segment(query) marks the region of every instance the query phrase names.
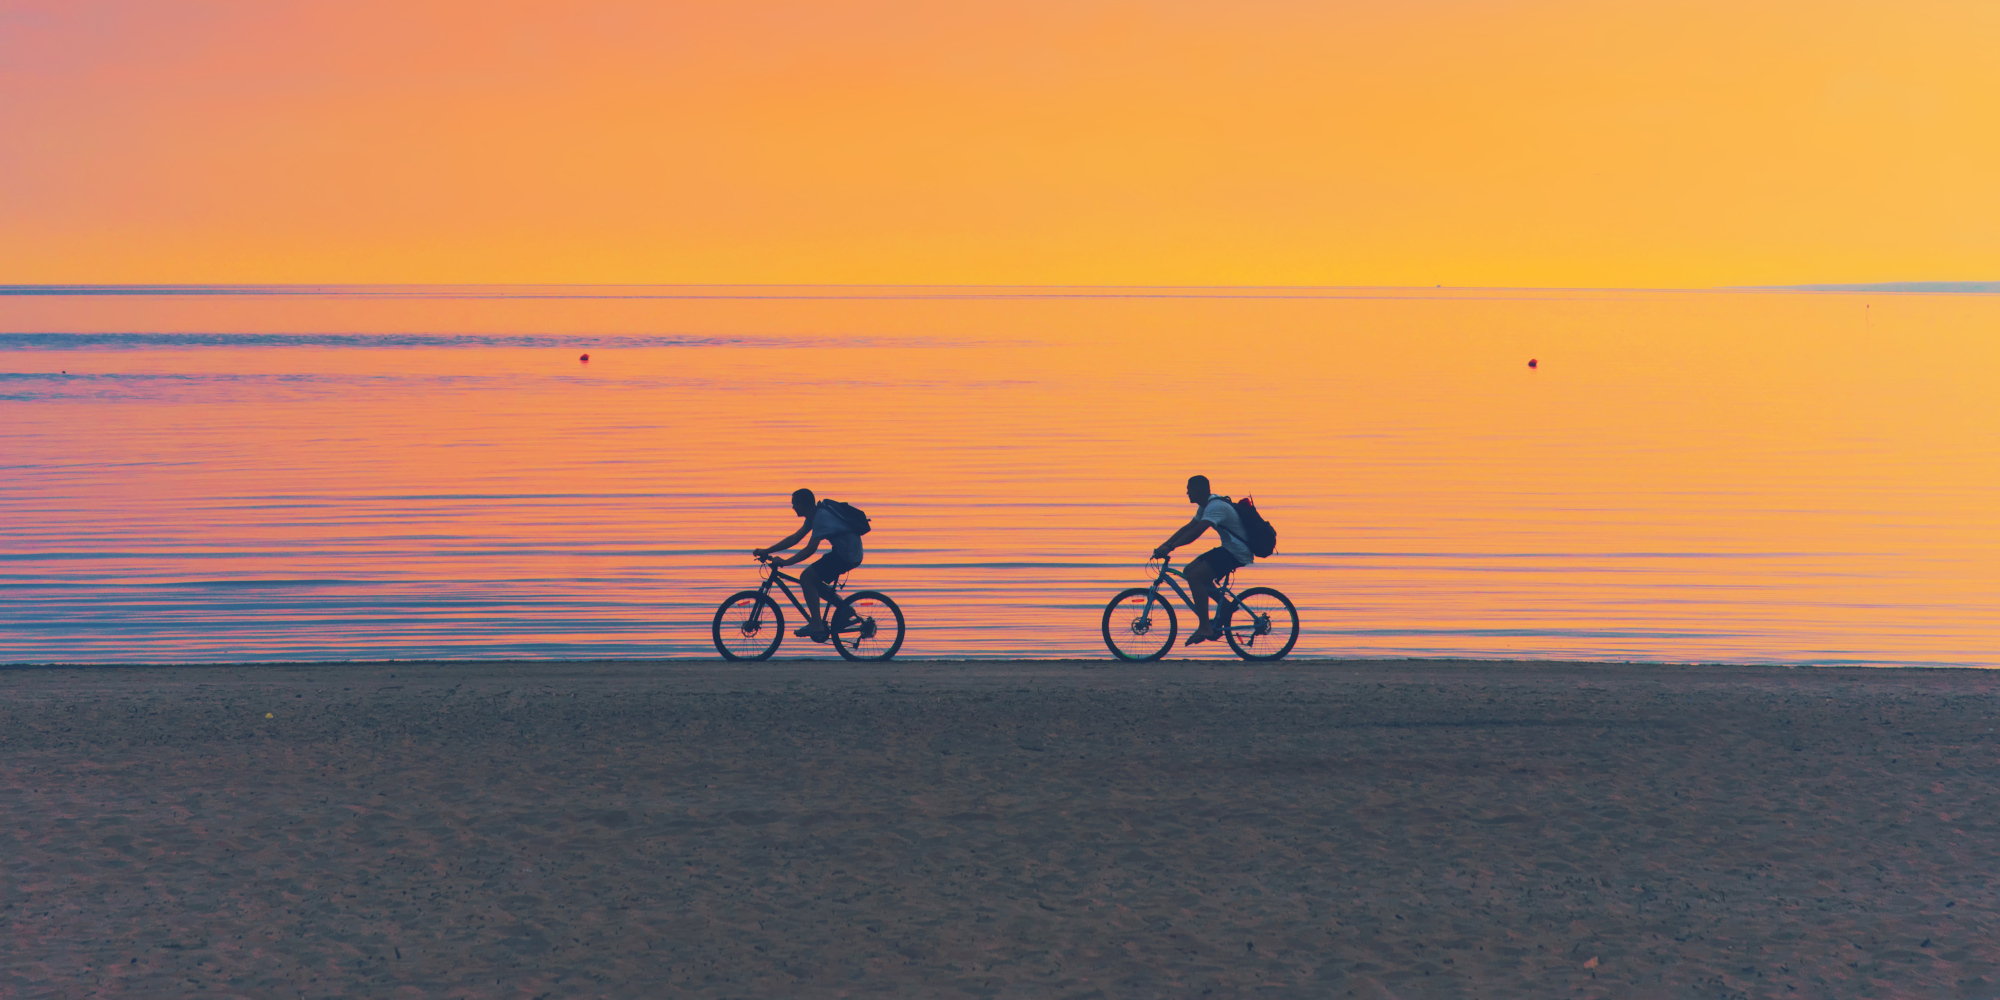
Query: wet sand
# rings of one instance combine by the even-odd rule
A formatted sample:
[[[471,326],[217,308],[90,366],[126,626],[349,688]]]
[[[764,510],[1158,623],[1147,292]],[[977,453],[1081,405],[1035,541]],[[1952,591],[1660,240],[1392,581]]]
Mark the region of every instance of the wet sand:
[[[1090,662],[845,664],[840,662],[399,664],[0,670],[0,996],[419,997],[1139,997],[2000,997],[2000,673],[1515,663],[1299,662],[1256,668],[1217,661],[1126,666]]]

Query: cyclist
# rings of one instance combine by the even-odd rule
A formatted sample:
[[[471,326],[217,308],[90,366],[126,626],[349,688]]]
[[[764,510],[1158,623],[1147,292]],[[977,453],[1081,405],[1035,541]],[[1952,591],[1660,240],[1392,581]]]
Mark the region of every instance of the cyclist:
[[[809,616],[808,623],[793,634],[820,642],[829,641],[830,630],[823,620],[819,607],[822,594],[831,605],[840,599],[831,584],[861,564],[863,557],[862,539],[841,516],[818,501],[811,490],[801,488],[791,495],[791,509],[805,520],[798,530],[770,547],[753,550],[753,555],[761,559],[771,557],[772,553],[791,548],[810,532],[811,537],[808,546],[792,557],[772,559],[773,565],[781,567],[798,563],[810,557],[824,540],[830,543],[830,552],[799,574]]]
[[[1220,638],[1219,628],[1227,628],[1229,610],[1222,606],[1219,581],[1237,569],[1251,564],[1255,559],[1247,543],[1240,517],[1229,498],[1212,494],[1208,477],[1196,475],[1189,478],[1186,491],[1188,500],[1198,507],[1198,515],[1152,552],[1155,559],[1163,559],[1174,549],[1193,541],[1212,526],[1221,544],[1187,563],[1182,573],[1192,586],[1199,625],[1184,642],[1188,646]],[[1209,606],[1213,597],[1222,620],[1219,625],[1211,625]]]

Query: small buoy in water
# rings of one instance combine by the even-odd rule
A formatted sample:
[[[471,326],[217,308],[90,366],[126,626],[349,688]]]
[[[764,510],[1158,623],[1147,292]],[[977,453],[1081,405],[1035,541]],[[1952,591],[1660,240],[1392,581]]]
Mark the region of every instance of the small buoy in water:
[[[266,712],[265,718],[274,718],[273,713]]]
[[[580,356],[580,361],[587,363],[590,359],[590,357],[587,353]]]
[[[1527,364],[1532,369],[1538,367],[1538,361],[1535,359],[1530,359]]]

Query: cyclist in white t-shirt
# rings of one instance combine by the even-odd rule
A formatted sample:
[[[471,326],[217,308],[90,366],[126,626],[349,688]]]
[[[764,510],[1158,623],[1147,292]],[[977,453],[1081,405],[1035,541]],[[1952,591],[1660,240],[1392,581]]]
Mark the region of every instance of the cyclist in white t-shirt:
[[[1186,564],[1182,572],[1192,587],[1199,621],[1196,630],[1184,641],[1187,646],[1220,638],[1219,628],[1227,627],[1228,609],[1221,607],[1219,581],[1236,570],[1255,561],[1247,542],[1241,519],[1229,498],[1212,494],[1208,477],[1195,474],[1187,482],[1187,498],[1199,508],[1196,516],[1153,552],[1153,558],[1164,558],[1174,549],[1193,541],[1212,526],[1216,531],[1220,545]],[[1211,623],[1209,606],[1213,598],[1222,616],[1219,626]]]

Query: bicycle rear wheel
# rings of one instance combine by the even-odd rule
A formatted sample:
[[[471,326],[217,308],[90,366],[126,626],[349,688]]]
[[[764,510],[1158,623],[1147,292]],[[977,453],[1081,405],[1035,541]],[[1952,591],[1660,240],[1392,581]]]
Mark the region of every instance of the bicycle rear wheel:
[[[1287,655],[1296,643],[1300,630],[1298,614],[1290,599],[1273,588],[1260,587],[1243,591],[1232,606],[1226,637],[1232,649],[1245,660],[1258,661],[1276,660]]]
[[[756,591],[744,591],[733,595],[721,604],[711,624],[714,643],[722,658],[731,661],[760,661],[768,658],[775,652],[783,637],[783,616],[776,602],[766,594]]]
[[[1177,615],[1167,597],[1147,588],[1131,588],[1117,594],[1105,607],[1101,627],[1104,640],[1111,652],[1121,660],[1143,662],[1158,660],[1173,647],[1177,632]]]
[[[840,603],[831,627],[832,640],[841,656],[852,661],[885,661],[894,656],[904,642],[905,622],[899,607],[885,595],[871,590],[855,593]]]

